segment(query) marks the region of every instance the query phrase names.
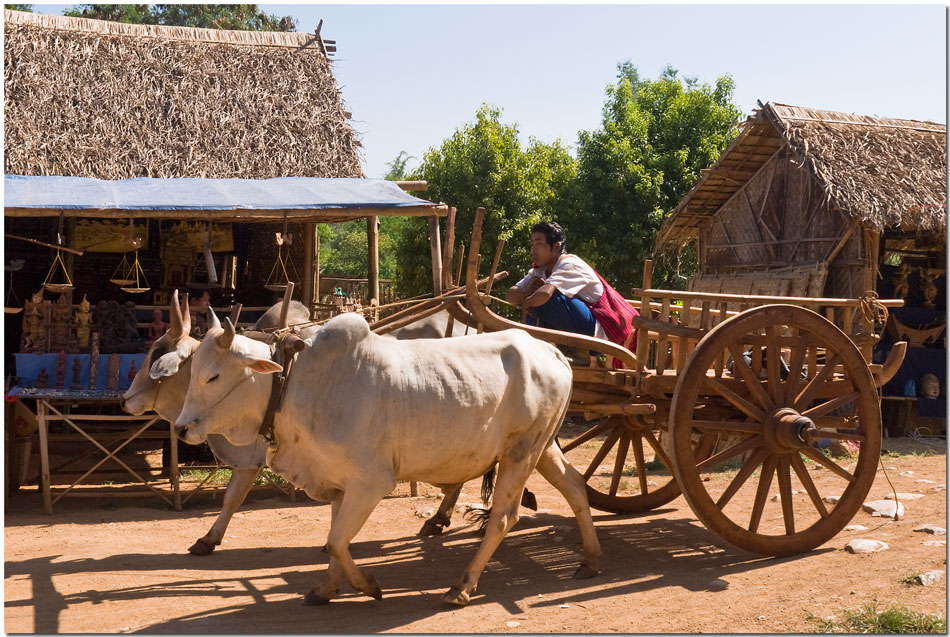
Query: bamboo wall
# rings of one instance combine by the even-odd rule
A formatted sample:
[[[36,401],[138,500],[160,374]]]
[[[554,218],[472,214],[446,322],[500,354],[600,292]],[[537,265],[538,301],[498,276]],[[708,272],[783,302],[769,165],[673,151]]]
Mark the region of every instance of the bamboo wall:
[[[793,296],[821,296],[856,298],[864,293],[866,271],[871,265],[865,234],[842,212],[830,207],[818,182],[808,170],[792,161],[785,145],[716,212],[710,224],[700,232],[700,271],[689,283],[690,290],[746,294],[773,294]]]

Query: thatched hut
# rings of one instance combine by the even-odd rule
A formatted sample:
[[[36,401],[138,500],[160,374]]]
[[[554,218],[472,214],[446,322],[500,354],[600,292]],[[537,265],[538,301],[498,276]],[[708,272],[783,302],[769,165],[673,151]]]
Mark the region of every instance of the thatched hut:
[[[105,179],[189,177],[193,178],[362,177],[357,139],[331,69],[332,46],[318,34],[233,31],[138,25],[4,10],[5,92],[5,173],[29,176],[56,175]],[[263,288],[278,253],[274,232],[288,231],[295,240],[283,249],[292,273],[305,274],[316,253],[314,223],[229,224],[222,214],[212,226],[151,220],[136,222],[134,233],[145,241],[139,255],[156,291],[134,299],[141,304],[165,302],[169,286],[203,277],[202,236],[211,233],[217,271],[226,275],[228,287],[212,291],[216,304],[227,304],[238,287],[245,305],[270,303],[275,295]],[[86,252],[75,272],[78,288],[96,289],[101,297],[128,298],[107,282],[119,259],[117,243],[130,232],[128,222],[113,222],[114,241],[77,245]],[[7,259],[27,258],[14,283],[20,300],[38,288],[49,262],[28,258],[35,245],[7,240]],[[54,243],[60,225],[53,219],[16,219],[16,234]],[[63,229],[68,245],[111,232],[100,223],[91,228],[67,219]],[[298,297],[313,300],[311,285],[298,279]]]
[[[687,283],[693,291],[790,296],[858,298],[871,289],[884,298],[904,298],[906,307],[895,309],[874,359],[884,358],[890,340],[908,340],[911,345],[900,372],[884,389],[886,394],[914,395],[908,379],[919,385],[923,373],[935,373],[945,388],[947,139],[945,124],[865,116],[771,103],[761,106],[746,120],[737,138],[672,211],[657,235],[656,252],[671,254],[691,242],[697,249],[699,270]],[[933,400],[934,409],[923,415],[945,415],[945,401]]]
[[[929,267],[940,267],[945,246],[946,209],[946,125],[937,123],[872,117],[777,104],[765,104],[747,119],[738,137],[673,210],[659,231],[655,248],[662,254],[696,241],[700,270],[689,282],[690,289],[700,291],[856,298],[875,285],[882,261],[890,254],[916,254],[922,250],[930,255]]]

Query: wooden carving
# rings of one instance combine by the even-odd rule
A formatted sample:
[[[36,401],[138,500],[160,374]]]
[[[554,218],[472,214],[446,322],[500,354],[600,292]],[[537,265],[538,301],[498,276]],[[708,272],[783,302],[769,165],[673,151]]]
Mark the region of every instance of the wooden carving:
[[[118,354],[113,353],[109,358],[108,375],[107,386],[109,390],[114,392],[118,390],[118,381],[120,360]]]
[[[92,317],[90,311],[90,305],[85,295],[78,309],[74,321],[76,328],[76,336],[79,349],[85,351],[89,346],[92,323]]]
[[[97,390],[98,361],[99,359],[99,341],[97,333],[93,333],[91,339],[90,364],[90,372],[88,389],[93,390]]]
[[[65,294],[59,296],[52,306],[49,336],[49,347],[50,351],[66,350],[69,346],[71,331],[72,313],[72,309]]]

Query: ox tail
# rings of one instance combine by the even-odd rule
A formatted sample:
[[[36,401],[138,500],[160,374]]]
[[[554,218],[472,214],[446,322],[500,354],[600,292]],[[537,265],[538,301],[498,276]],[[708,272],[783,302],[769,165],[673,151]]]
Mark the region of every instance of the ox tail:
[[[493,491],[495,474],[496,470],[496,465],[493,465],[489,471],[484,474],[481,489],[481,499],[484,504],[488,504],[492,497]]]

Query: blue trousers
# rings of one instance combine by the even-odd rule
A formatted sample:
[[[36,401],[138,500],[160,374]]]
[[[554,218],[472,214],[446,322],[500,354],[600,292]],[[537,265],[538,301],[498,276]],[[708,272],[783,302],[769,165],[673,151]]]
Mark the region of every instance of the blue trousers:
[[[595,329],[595,319],[587,305],[578,298],[569,298],[556,289],[551,298],[543,305],[528,309],[526,324],[541,327],[593,336]]]

